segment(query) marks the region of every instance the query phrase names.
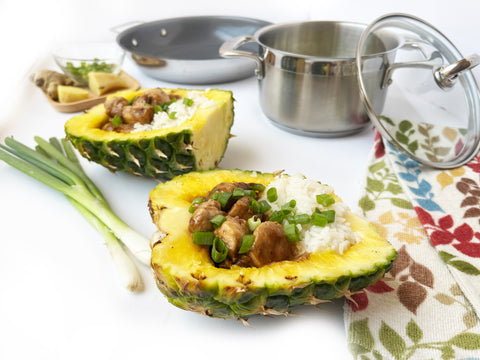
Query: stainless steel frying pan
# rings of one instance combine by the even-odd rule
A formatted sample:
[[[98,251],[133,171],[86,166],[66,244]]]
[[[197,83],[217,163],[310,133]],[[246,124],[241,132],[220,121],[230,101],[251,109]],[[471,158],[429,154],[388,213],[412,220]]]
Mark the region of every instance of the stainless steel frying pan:
[[[256,64],[254,60],[243,58],[226,59],[219,56],[219,48],[226,41],[237,36],[253,34],[259,29],[270,24],[269,22],[248,18],[224,16],[196,16],[190,17],[174,18],[143,23],[126,29],[119,33],[116,40],[120,47],[127,51],[143,73],[150,77],[169,82],[189,84],[204,84],[219,83],[237,80],[253,76]],[[252,43],[249,50],[257,52],[259,48],[252,48]]]

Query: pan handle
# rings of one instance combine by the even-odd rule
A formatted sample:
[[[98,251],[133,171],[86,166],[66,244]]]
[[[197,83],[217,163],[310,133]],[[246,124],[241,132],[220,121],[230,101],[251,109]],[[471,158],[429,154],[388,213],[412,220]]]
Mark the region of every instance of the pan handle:
[[[258,66],[255,72],[257,79],[261,80],[264,76],[264,64],[262,59],[257,55],[251,52],[243,50],[238,50],[239,47],[244,44],[250,42],[255,42],[255,39],[251,36],[241,36],[230,39],[223,43],[219,50],[219,54],[223,57],[247,57],[252,59],[256,61]]]

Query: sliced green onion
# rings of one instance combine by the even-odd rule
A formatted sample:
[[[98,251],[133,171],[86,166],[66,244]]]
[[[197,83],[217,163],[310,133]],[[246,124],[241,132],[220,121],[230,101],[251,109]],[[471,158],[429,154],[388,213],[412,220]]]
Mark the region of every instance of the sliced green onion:
[[[299,214],[297,215],[287,216],[287,220],[289,223],[305,225],[305,224],[309,224],[311,222],[311,218],[309,215],[305,214]]]
[[[223,223],[224,221],[225,223],[226,218],[224,215],[218,214],[217,213],[210,221],[210,222],[213,226],[216,229],[220,227]]]
[[[296,205],[296,201],[295,200],[291,200],[283,205],[282,205],[281,209],[287,211],[289,213],[294,211]]]
[[[314,212],[311,217],[312,222],[312,226],[313,225],[321,227],[325,227],[327,225],[328,221],[326,216],[320,213],[316,212]]]
[[[335,220],[335,214],[336,216],[335,210],[325,210],[327,211],[322,211],[321,214],[325,216],[327,219],[328,223],[333,223]]]
[[[224,208],[226,207],[228,202],[232,196],[232,193],[228,192],[216,192],[212,194],[210,198],[219,202],[222,208]]]
[[[254,235],[252,234],[247,234],[242,237],[242,241],[238,253],[241,254],[247,253],[251,248],[254,242]]]
[[[183,100],[183,104],[187,106],[192,106],[193,104],[193,100],[188,98],[184,98]]]
[[[190,208],[189,206],[189,211],[190,213],[194,213],[198,205],[204,202],[206,200],[202,197],[196,197],[192,202]]]
[[[163,111],[163,109],[161,105],[155,105],[154,107],[153,105],[154,113],[157,114],[158,114],[158,113]]]
[[[279,210],[272,212],[269,218],[269,221],[273,222],[277,222],[281,224],[282,224],[284,220],[286,215],[281,211]]]
[[[294,242],[296,242],[301,241],[300,234],[300,233],[296,225],[294,224],[285,224],[284,226],[284,230],[287,237],[289,241]]]
[[[170,104],[167,102],[163,103],[160,105],[160,106],[162,110],[162,111],[166,112],[167,111]]]
[[[264,200],[258,201],[252,198],[249,202],[249,207],[256,213],[262,214],[267,212],[267,211],[271,209],[271,208],[270,204],[266,201]]]
[[[213,245],[211,251],[211,256],[213,261],[218,264],[219,263],[223,262],[226,258],[228,254],[228,249],[227,247],[221,238],[217,237],[215,237],[213,241]]]
[[[247,190],[240,188],[234,188],[233,192],[232,193],[233,198],[236,199],[247,196],[255,198],[257,195],[255,191],[253,190]]]
[[[274,202],[278,199],[277,190],[275,187],[271,187],[273,188],[268,189],[267,194],[267,198],[269,202]]]
[[[327,194],[320,194],[322,195],[317,195],[316,198],[317,203],[325,207],[327,207],[334,204],[335,202],[334,198],[331,195]]]
[[[193,243],[199,245],[212,245],[214,241],[215,236],[213,232],[199,231],[194,231],[193,234]]]
[[[115,115],[111,120],[111,121],[115,128],[116,127],[117,127],[123,123],[123,120],[121,116],[119,115]]]
[[[135,100],[137,97],[136,96],[134,97],[128,101],[128,105],[132,105]]]
[[[175,111],[168,114],[169,118],[173,120],[173,119],[177,119],[176,118],[177,111],[176,113]]]
[[[250,231],[255,231],[255,230],[261,223],[261,219],[259,218],[255,219],[255,216],[251,216],[247,221],[247,225]]]
[[[266,186],[262,184],[251,184],[250,187],[250,189],[256,191],[260,192],[265,190]]]

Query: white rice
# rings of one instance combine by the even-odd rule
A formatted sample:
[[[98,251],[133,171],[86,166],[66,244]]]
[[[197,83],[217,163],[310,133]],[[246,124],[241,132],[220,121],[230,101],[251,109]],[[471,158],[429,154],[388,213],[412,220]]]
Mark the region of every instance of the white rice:
[[[302,247],[303,251],[310,253],[324,251],[330,249],[339,254],[342,254],[349,248],[360,241],[359,236],[350,227],[348,223],[344,218],[344,214],[349,211],[348,207],[342,202],[337,202],[327,207],[318,204],[316,200],[316,195],[327,194],[333,193],[333,188],[327,185],[323,185],[316,181],[307,179],[301,175],[291,176],[281,175],[271,182],[262,195],[262,199],[267,200],[266,195],[269,188],[276,187],[278,197],[275,202],[269,203],[272,207],[272,211],[279,210],[283,205],[291,200],[296,200],[296,214],[306,214],[311,215],[317,207],[320,211],[329,210],[335,210],[335,222],[329,223],[324,227],[317,226],[310,224],[302,225],[298,224],[301,240],[298,244]]]
[[[192,118],[197,109],[203,109],[215,105],[215,101],[208,98],[199,91],[192,90],[187,92],[186,98],[192,99],[193,103],[190,107],[183,103],[183,99],[180,99],[169,106],[167,111],[161,111],[154,115],[153,121],[148,124],[135,123],[132,132],[147,131],[157,130],[159,129],[175,127]],[[168,116],[175,111],[175,118],[172,119]]]

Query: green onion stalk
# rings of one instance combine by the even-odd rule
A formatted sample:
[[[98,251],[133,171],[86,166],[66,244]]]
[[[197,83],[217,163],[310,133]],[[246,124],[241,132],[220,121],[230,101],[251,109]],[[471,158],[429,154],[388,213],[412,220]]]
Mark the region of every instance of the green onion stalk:
[[[129,256],[124,247],[141,262],[146,265],[150,264],[151,251],[148,239],[138,233],[116,216],[99,190],[84,172],[70,143],[63,138],[61,142],[56,138],[51,138],[49,142],[39,137],[34,138],[38,145],[33,149],[9,137],[5,139],[5,145],[0,144],[0,159],[20,171],[62,193],[80,213],[103,237],[116,267],[122,284],[130,291],[140,290],[143,285],[141,276],[135,264]]]

